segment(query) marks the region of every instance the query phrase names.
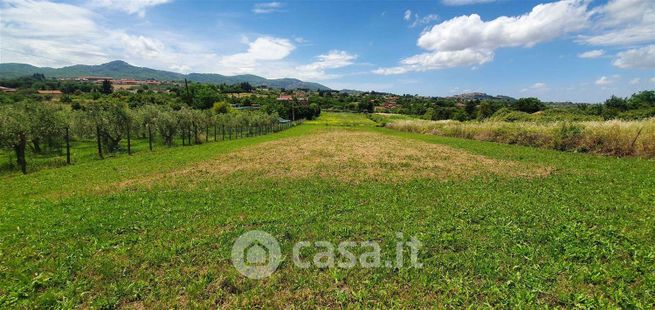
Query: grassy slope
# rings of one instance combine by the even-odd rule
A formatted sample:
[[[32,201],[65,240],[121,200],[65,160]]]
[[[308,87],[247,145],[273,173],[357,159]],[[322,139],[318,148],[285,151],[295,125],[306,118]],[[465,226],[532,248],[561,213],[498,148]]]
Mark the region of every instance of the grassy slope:
[[[655,301],[655,185],[653,161],[590,156],[442,137],[397,132],[371,126],[371,122],[358,116],[331,114],[320,119],[275,135],[183,148],[178,148],[109,159],[0,179],[0,305],[121,306],[203,305],[336,306],[354,302],[372,306],[413,305],[443,305],[462,306],[482,303],[510,306],[538,304],[551,306],[602,305],[651,307]],[[219,180],[199,178],[192,187],[182,185],[133,188],[98,194],[91,193],[95,188],[144,175],[168,171],[261,142],[329,130],[343,123],[345,130],[363,130],[426,142],[443,144],[490,157],[552,166],[557,169],[550,177],[537,179],[479,178],[463,181],[416,180],[399,185],[367,182],[354,185],[323,179],[276,180],[260,179],[238,174]],[[284,253],[289,253],[293,243],[301,240],[377,240],[391,248],[397,232],[418,236],[425,246],[419,257],[425,266],[422,270],[402,269],[302,270],[285,262],[273,276],[263,281],[243,279],[229,263],[231,244],[238,235],[253,228],[268,231],[280,239]]]

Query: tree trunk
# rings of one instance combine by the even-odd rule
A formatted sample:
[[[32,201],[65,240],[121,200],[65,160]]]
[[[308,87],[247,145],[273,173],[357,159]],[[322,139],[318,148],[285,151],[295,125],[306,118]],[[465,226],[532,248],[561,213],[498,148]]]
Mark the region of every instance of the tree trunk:
[[[25,154],[25,150],[27,142],[25,138],[21,138],[20,142],[14,146],[15,151],[17,158],[17,162],[20,167],[23,174],[27,174],[26,163]]]
[[[96,134],[97,140],[98,154],[100,159],[104,159],[103,155],[101,139],[100,130],[99,126],[96,126]]]
[[[127,127],[127,143],[128,155],[131,155],[131,143],[130,126],[128,122]]]
[[[71,163],[70,152],[70,139],[69,128],[67,125],[66,130],[66,134],[65,138],[66,144],[66,160],[67,164],[69,164]]]
[[[198,126],[196,125],[194,125],[194,133],[193,131],[194,136],[195,144],[200,144],[203,142],[200,139],[200,138],[198,134]]]
[[[149,148],[151,152],[153,150],[152,143],[152,132],[150,124],[148,124],[148,132]]]

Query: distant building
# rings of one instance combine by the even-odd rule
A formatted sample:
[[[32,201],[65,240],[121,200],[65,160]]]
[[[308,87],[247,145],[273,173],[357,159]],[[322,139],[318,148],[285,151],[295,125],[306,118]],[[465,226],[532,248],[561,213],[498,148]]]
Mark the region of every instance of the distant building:
[[[82,76],[77,78],[78,81],[83,81],[96,82],[98,83],[103,81],[106,80],[112,81],[114,79],[111,77],[93,76]]]
[[[64,94],[61,91],[57,90],[39,90],[36,92],[40,95],[50,95],[55,96]]]
[[[16,92],[18,90],[14,88],[4,87],[0,86],[0,92],[8,93],[12,92]]]
[[[277,98],[278,101],[292,101],[293,99],[293,97],[289,95],[282,95]]]

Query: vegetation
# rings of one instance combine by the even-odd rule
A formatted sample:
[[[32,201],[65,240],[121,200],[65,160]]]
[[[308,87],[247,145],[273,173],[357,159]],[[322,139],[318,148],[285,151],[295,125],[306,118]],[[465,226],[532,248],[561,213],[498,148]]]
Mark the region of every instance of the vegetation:
[[[551,122],[544,123],[493,121],[479,122],[437,121],[411,120],[403,120],[390,123],[387,127],[398,130],[486,141],[554,149],[558,150],[580,152],[617,156],[639,156],[651,158],[655,156],[655,119],[637,121],[621,121]]]
[[[652,308],[655,303],[655,219],[651,214],[655,195],[655,166],[651,160],[594,156],[406,132],[377,127],[362,115],[324,113],[319,119],[274,134],[201,145],[190,148],[163,148],[68,166],[0,178],[0,308],[188,308],[373,307],[468,307],[641,308]],[[326,240],[331,242],[377,240],[385,250],[394,247],[397,232],[416,237],[425,245],[418,254],[424,268],[370,269],[298,268],[286,261],[266,280],[250,280],[240,275],[229,262],[232,243],[240,234],[253,229],[268,231],[280,241],[283,253],[290,253],[294,242]],[[135,147],[147,148],[141,139]],[[382,255],[393,257],[393,250]]]
[[[27,100],[11,105],[0,105],[0,146],[13,153],[17,165],[23,173],[27,173],[28,156],[37,157],[49,156],[57,158],[62,157],[65,145],[66,163],[71,164],[71,142],[95,140],[97,156],[102,159],[108,154],[120,153],[124,149],[131,155],[132,140],[139,137],[146,138],[151,152],[158,136],[167,147],[172,147],[177,134],[184,145],[200,144],[209,141],[211,136],[213,141],[265,134],[282,129],[277,113],[268,114],[256,111],[247,112],[215,113],[211,110],[202,111],[182,107],[178,111],[166,105],[145,104],[134,108],[114,97],[102,97],[97,100],[77,105],[72,109],[65,105],[47,102],[43,103]]]

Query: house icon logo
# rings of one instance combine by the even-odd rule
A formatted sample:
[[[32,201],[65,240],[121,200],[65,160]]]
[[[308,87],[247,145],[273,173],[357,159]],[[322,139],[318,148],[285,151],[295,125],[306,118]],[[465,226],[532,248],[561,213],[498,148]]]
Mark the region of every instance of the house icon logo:
[[[232,262],[236,269],[243,275],[252,279],[262,279],[271,275],[277,268],[281,261],[281,252],[279,244],[273,236],[266,232],[254,230],[244,233],[236,240],[232,248]]]

